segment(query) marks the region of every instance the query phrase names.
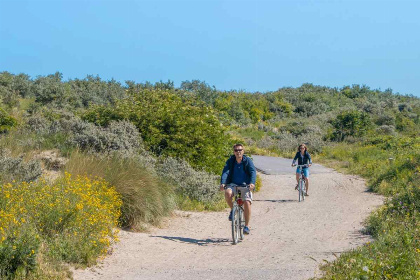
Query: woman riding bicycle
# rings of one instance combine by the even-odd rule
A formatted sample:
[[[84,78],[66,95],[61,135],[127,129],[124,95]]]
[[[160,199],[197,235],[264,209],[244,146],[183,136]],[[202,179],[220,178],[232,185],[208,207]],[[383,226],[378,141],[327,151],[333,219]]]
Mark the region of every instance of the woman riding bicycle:
[[[308,196],[309,182],[309,168],[312,164],[311,156],[310,155],[307,150],[307,148],[305,144],[301,144],[300,146],[299,144],[298,150],[293,160],[292,165],[293,166],[297,165],[296,164],[296,160],[298,161],[298,165],[308,165],[308,167],[303,167],[304,177],[305,175],[306,189],[306,194],[304,195]],[[299,182],[299,178],[301,171],[299,166],[296,171],[296,178],[297,184],[295,188],[297,190]]]

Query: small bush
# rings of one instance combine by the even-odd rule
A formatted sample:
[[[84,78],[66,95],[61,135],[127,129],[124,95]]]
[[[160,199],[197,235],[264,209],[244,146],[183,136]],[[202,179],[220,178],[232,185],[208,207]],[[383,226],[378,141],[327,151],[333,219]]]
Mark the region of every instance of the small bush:
[[[48,133],[51,125],[50,121],[45,118],[42,115],[38,114],[37,114],[30,117],[29,117],[26,123],[27,128],[31,131],[36,132],[34,133],[41,134]]]
[[[40,162],[36,160],[31,160],[27,162],[24,161],[22,156],[16,158],[11,156],[10,151],[4,149],[0,149],[0,182],[9,182],[13,180],[20,181],[33,181],[40,177],[42,173],[41,166]]]
[[[396,135],[395,126],[391,125],[382,125],[376,129],[376,132],[381,135]]]
[[[210,203],[216,200],[218,192],[218,182],[219,176],[212,175],[204,171],[196,171],[185,161],[172,158],[166,158],[159,162],[156,168],[159,175],[170,183],[174,185],[177,193],[194,200],[205,203]]]
[[[13,127],[17,125],[17,120],[8,114],[1,108],[0,109],[0,134],[3,133],[7,132],[9,130]]]
[[[278,148],[278,150],[282,151],[286,150],[287,151],[291,151],[295,150],[298,144],[298,139],[292,134],[288,132],[281,132],[275,136],[274,137],[275,140]]]
[[[0,239],[0,279],[14,279],[16,275],[21,275],[24,279],[31,271],[35,270],[37,265],[36,260],[40,245],[40,238],[33,224],[27,223],[21,215],[3,206],[0,212]]]
[[[49,121],[46,117],[39,115],[34,115],[29,118],[27,122],[27,127],[38,135],[40,135],[44,141],[61,134],[67,138],[66,143],[67,145],[98,153],[110,153],[114,151],[119,151],[129,156],[134,154],[140,150],[144,150],[142,141],[139,133],[136,127],[131,123],[127,121],[111,121],[107,127],[100,127],[88,122],[83,121],[79,118],[71,114],[67,114],[63,115],[59,112],[62,118],[56,120],[51,116],[53,120]]]
[[[86,150],[92,150],[98,153],[109,153],[117,150],[129,153],[133,153],[141,147],[141,138],[137,129],[134,125],[127,121],[111,122],[108,128],[104,128],[98,127],[90,123],[80,121],[75,123],[73,127],[73,135],[70,141],[76,146]]]

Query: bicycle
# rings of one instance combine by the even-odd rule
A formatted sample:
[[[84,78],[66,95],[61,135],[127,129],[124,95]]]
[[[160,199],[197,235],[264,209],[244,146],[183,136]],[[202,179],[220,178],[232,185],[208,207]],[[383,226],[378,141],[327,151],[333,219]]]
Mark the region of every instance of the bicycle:
[[[232,229],[232,233],[233,245],[235,245],[240,241],[238,240],[243,240],[244,238],[243,228],[245,227],[244,208],[244,202],[241,197],[241,190],[245,189],[249,189],[250,185],[245,184],[239,185],[233,185],[229,185],[235,188],[235,193],[232,210],[232,221],[231,225]],[[224,188],[225,190],[228,186],[225,186]]]
[[[297,165],[298,168],[300,168],[300,172],[298,185],[299,201],[300,202],[305,200],[306,190],[306,182],[304,172],[304,166],[305,168],[309,168],[309,164],[303,164],[305,165]]]

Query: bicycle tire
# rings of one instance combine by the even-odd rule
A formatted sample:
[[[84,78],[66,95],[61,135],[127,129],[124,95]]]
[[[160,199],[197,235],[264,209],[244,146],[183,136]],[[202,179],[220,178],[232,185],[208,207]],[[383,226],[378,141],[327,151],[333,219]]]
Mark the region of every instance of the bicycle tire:
[[[301,180],[299,180],[299,186],[298,190],[299,194],[299,202],[300,202],[304,200],[303,189],[302,190],[303,185],[302,187],[303,183],[302,185],[303,181]]]
[[[232,241],[233,245],[236,245],[238,243],[239,235],[239,215],[238,210],[236,205],[235,205],[232,210]]]
[[[245,224],[244,213],[244,209],[243,211],[242,207],[238,207],[239,211],[239,226],[240,240],[243,240],[244,238],[243,227],[244,229]]]

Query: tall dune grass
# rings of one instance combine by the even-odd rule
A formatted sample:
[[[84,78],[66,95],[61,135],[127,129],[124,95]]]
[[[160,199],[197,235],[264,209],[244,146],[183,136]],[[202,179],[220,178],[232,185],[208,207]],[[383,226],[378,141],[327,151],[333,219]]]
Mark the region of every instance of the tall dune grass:
[[[115,154],[105,157],[101,157],[76,151],[72,153],[65,168],[67,172],[74,174],[92,176],[97,176],[103,178],[113,186],[121,194],[123,202],[121,211],[122,213],[120,222],[122,227],[127,227],[140,230],[145,229],[147,224],[158,225],[162,218],[168,215],[175,207],[175,197],[173,187],[160,179],[154,172],[152,168],[148,168],[142,163],[134,159],[124,158]]]

